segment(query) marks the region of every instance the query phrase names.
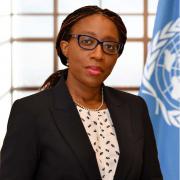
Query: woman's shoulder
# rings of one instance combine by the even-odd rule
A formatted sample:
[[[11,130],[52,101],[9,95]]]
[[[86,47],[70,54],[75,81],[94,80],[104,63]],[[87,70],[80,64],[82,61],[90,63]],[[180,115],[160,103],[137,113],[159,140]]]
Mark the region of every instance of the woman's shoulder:
[[[144,104],[144,102],[143,98],[135,94],[131,94],[131,93],[120,90],[107,86],[105,86],[105,91],[109,94],[114,98],[118,100],[123,101],[125,103],[130,103],[130,104],[134,103],[132,104],[137,103],[135,104],[139,103]]]
[[[23,107],[21,108],[25,109],[33,110],[39,111],[44,109],[48,107],[50,102],[51,102],[50,99],[51,89],[46,90],[40,91],[34,94],[18,99],[13,103],[13,106]]]

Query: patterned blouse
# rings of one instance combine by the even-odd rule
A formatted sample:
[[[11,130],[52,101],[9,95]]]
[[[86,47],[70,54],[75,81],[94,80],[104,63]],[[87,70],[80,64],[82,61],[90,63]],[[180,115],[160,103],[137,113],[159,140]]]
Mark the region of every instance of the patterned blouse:
[[[77,108],[82,121],[91,143],[94,150],[96,154],[96,157],[99,168],[101,174],[101,178],[104,180],[113,180],[117,165],[120,153],[118,144],[113,124],[108,109],[105,109],[96,111],[80,108],[82,107],[76,106]]]

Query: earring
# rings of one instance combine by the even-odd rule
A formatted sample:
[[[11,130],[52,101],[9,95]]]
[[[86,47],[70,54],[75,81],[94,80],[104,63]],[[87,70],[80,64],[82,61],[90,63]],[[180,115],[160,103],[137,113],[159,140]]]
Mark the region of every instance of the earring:
[[[69,67],[69,63],[67,58],[66,62],[67,60],[66,65],[68,67]]]
[[[69,63],[66,63],[66,66],[69,67]]]

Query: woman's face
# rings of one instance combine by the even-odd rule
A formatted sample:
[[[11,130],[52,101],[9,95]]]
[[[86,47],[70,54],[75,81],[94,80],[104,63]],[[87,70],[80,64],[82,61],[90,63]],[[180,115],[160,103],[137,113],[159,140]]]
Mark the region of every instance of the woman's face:
[[[69,41],[70,42],[64,41],[61,42],[61,48],[65,56],[67,57],[69,65],[68,76],[68,82],[78,85],[84,85],[88,87],[99,87],[102,83],[108,76],[111,72],[115,64],[119,54],[108,54],[104,52],[100,43],[95,49],[91,50],[86,50],[80,47],[78,43],[77,39],[72,37]],[[71,34],[77,34],[75,35],[81,34],[90,36],[95,38],[101,41],[113,41],[118,42],[119,38],[118,31],[115,24],[111,20],[104,16],[99,14],[94,14],[96,15],[91,15],[80,20],[73,26],[71,30]]]

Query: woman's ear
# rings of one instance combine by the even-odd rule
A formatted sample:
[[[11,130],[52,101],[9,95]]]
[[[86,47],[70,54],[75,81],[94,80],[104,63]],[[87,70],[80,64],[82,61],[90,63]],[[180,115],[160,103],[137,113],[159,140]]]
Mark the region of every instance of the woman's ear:
[[[68,59],[68,54],[69,42],[64,40],[63,39],[60,43],[60,47],[64,56],[66,56]]]

